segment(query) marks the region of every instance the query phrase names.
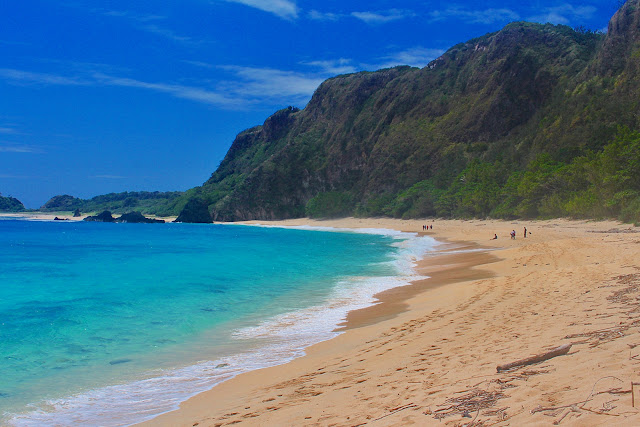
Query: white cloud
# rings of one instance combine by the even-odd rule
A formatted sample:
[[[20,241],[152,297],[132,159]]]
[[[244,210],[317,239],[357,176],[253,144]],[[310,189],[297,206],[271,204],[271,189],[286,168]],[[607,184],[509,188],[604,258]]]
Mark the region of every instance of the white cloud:
[[[519,14],[512,10],[504,8],[494,9],[496,8],[491,8],[483,10],[471,10],[457,6],[453,6],[443,10],[435,10],[430,12],[429,14],[431,21],[440,21],[448,19],[458,19],[470,23],[491,24],[497,22],[503,22],[514,21],[520,19]]]
[[[76,86],[87,85],[91,83],[77,76],[67,77],[69,76],[61,76],[52,74],[32,72],[13,69],[1,68],[0,71],[0,77],[11,82],[15,83],[55,85]]]
[[[139,14],[129,11],[97,9],[93,9],[91,12],[109,17],[120,18],[130,22],[134,28],[143,31],[163,37],[174,42],[188,44],[197,43],[191,37],[180,35],[169,29],[161,26],[157,23],[166,20],[166,17],[159,15],[143,14]]]
[[[428,63],[442,55],[445,51],[441,49],[428,48],[417,46],[408,49],[392,53],[382,58],[384,62],[378,65],[378,68],[387,68],[402,65],[408,65],[421,68],[427,65]]]
[[[257,105],[266,103],[295,104],[306,102],[317,87],[327,76],[327,71],[310,73],[264,68],[236,66],[216,66],[230,75],[215,82],[198,82],[199,84],[189,85],[161,82],[152,82],[126,77],[122,77],[111,74],[88,69],[80,76],[68,77],[68,76],[9,69],[0,69],[0,79],[16,84],[37,84],[53,86],[113,86],[147,90],[232,110],[244,109],[252,105]],[[209,64],[196,62],[194,65],[209,67]]]
[[[212,69],[216,68],[216,66],[215,65],[200,61],[188,60],[182,60],[184,63],[203,68]]]
[[[42,151],[34,147],[24,145],[20,145],[9,143],[0,143],[0,152],[23,153],[41,153]]]
[[[0,127],[0,134],[5,134],[14,135],[19,133],[17,130],[11,127],[6,127],[6,126],[4,127]]]
[[[566,3],[561,5],[552,7],[544,8],[537,14],[528,18],[531,21],[543,23],[564,24],[568,24],[573,21],[583,21],[592,17],[598,10],[593,6],[576,6]]]
[[[344,58],[340,58],[335,60],[318,60],[314,61],[304,62],[301,64],[319,68],[321,73],[327,75],[333,75],[353,73],[358,71],[358,68],[354,65],[352,60]]]
[[[273,14],[283,19],[292,20],[298,18],[298,8],[295,1],[287,0],[226,0],[224,1],[242,4],[251,7]]]
[[[240,85],[237,81],[231,82],[224,82],[220,85],[223,91],[244,100],[253,102],[276,101],[286,99],[288,103],[297,103],[306,102],[315,90],[325,78],[319,75],[267,68],[260,68],[233,66],[226,66],[222,68],[232,72],[241,80]]]
[[[343,18],[348,15],[326,12],[321,12],[317,10],[311,10],[308,14],[309,19],[320,21],[337,21]]]
[[[358,12],[352,12],[351,15],[352,16],[365,22],[365,23],[374,25],[377,24],[381,24],[403,19],[415,16],[414,12],[400,10],[396,9],[391,9],[391,10],[375,12],[370,11]]]
[[[140,26],[139,28],[147,32],[161,36],[166,38],[172,41],[180,43],[195,43],[193,38],[186,36],[182,36],[177,34],[173,31],[169,29],[161,27],[157,25],[153,24],[149,24]]]
[[[172,84],[146,82],[134,79],[109,76],[104,74],[95,74],[96,83],[104,85],[145,89],[157,92],[165,93],[175,97],[223,107],[237,104],[237,100],[211,90],[197,87]]]
[[[126,76],[127,70],[119,70],[96,64],[72,64],[74,75],[35,72],[12,69],[0,69],[0,80],[16,84],[37,84],[49,86],[69,86],[118,87],[149,91],[210,105],[227,110],[241,110],[274,104],[303,106],[322,82],[329,77],[366,70],[372,70],[400,65],[408,65],[421,67],[442,54],[442,50],[417,46],[412,48],[390,53],[369,64],[357,62],[347,58],[310,60],[299,64],[309,67],[308,70],[287,70],[264,67],[229,65],[220,66],[200,61],[182,61],[194,66],[221,71],[217,80],[193,80],[188,84],[181,82],[155,82]],[[34,151],[28,147],[4,146],[3,151]],[[0,128],[0,133],[8,134],[14,131],[12,127],[5,125]]]

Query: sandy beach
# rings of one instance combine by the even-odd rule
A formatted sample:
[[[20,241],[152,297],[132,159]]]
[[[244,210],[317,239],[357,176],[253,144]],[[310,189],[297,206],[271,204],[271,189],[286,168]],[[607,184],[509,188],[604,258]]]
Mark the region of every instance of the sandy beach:
[[[307,355],[284,365],[242,374],[183,403],[179,409],[142,424],[149,426],[217,426],[237,424],[273,426],[450,425],[454,426],[523,425],[640,425],[640,386],[632,386],[639,379],[640,351],[640,313],[639,228],[611,221],[597,222],[558,220],[527,222],[478,220],[466,221],[436,220],[427,234],[448,243],[439,255],[422,260],[418,271],[432,278],[380,295],[382,304],[350,314],[343,335],[307,349]],[[271,225],[314,225],[355,228],[385,228],[421,232],[423,222],[382,219],[347,219],[338,221],[284,220]],[[497,373],[497,366],[541,354],[564,344],[573,344],[567,354]],[[509,239],[510,230],[518,232],[515,240]],[[523,237],[524,227],[531,233]]]

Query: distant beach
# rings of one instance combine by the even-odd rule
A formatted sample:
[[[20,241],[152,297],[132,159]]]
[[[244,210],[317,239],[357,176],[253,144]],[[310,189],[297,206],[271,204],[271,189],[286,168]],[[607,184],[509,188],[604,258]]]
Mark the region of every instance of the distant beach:
[[[49,221],[53,220],[57,217],[62,220],[81,221],[89,215],[83,214],[75,218],[72,213],[68,212],[52,213],[30,212],[21,212],[19,213],[0,213],[0,217],[9,218],[24,218],[34,220],[44,220]],[[146,215],[147,217],[166,220],[166,222],[170,222],[174,221],[177,217],[161,217],[150,215]]]
[[[612,221],[493,221],[350,219],[332,221],[292,220],[267,223],[280,226],[319,226],[353,228],[384,228],[423,233],[423,224],[434,225],[426,234],[446,243],[441,254],[425,258],[418,266],[418,273],[432,278],[378,295],[383,304],[349,313],[344,334],[306,349],[306,355],[283,365],[242,374],[181,404],[181,408],[142,424],[146,426],[282,425],[501,425],[640,425],[638,398],[638,367],[640,360],[637,301],[640,297],[640,235],[636,227]],[[572,344],[567,354],[497,373],[497,366],[539,355],[565,344]]]

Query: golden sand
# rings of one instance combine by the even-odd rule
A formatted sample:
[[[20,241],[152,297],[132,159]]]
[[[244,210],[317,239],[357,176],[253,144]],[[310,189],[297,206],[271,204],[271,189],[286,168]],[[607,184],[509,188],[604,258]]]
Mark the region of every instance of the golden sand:
[[[297,426],[512,425],[534,425],[640,425],[640,385],[631,394],[632,382],[640,382],[640,269],[640,235],[636,228],[615,222],[585,222],[558,220],[540,222],[470,221],[435,221],[428,235],[452,243],[449,248],[486,249],[468,253],[445,253],[422,261],[418,270],[432,278],[381,294],[381,304],[349,314],[343,335],[309,348],[306,355],[287,364],[242,374],[184,402],[179,410],[158,417],[143,425],[164,426],[213,426],[230,425]],[[345,219],[340,221],[282,220],[271,225],[318,225],[336,227],[375,227],[421,232],[423,221]],[[573,344],[568,354],[498,374],[496,366],[538,354],[568,342]],[[518,232],[516,240],[509,239],[510,230]],[[523,239],[524,226],[532,233]]]

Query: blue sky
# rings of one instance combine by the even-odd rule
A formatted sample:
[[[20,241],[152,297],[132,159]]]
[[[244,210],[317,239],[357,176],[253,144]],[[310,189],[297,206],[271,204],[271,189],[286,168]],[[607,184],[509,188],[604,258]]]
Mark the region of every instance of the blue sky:
[[[159,1],[7,0],[0,2],[0,193],[20,198],[29,208],[37,208],[57,193],[85,198],[110,192],[146,190],[171,191],[188,189],[204,182],[221,161],[237,133],[262,122],[274,111],[291,105],[304,108],[316,87],[326,78],[339,74],[406,64],[422,67],[453,45],[498,29],[513,21],[549,22],[606,31],[607,22],[618,6],[618,0],[585,0],[581,2],[533,1],[406,1],[372,0],[366,2],[325,0],[201,0]]]

